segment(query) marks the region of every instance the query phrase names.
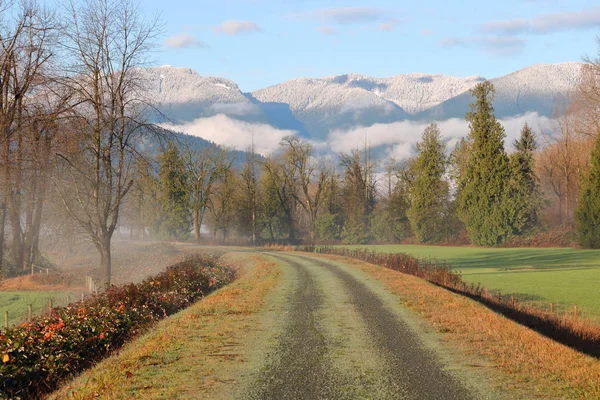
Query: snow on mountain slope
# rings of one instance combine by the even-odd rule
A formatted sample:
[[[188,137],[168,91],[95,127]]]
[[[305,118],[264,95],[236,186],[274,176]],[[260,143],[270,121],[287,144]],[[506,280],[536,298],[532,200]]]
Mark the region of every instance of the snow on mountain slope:
[[[501,118],[522,115],[528,112],[535,112],[543,116],[552,116],[552,110],[556,101],[574,89],[578,81],[582,63],[568,62],[556,64],[536,65],[522,69],[513,73],[491,80],[496,90],[494,105],[496,117]],[[417,119],[428,120],[443,120],[451,118],[463,118],[469,110],[469,104],[472,100],[470,93],[467,91],[440,104],[419,114]]]
[[[307,78],[296,79],[256,91],[252,95],[264,102],[283,102],[289,104],[291,109],[296,112],[301,112],[311,108],[339,108],[341,102],[357,102],[356,97],[362,97],[362,103],[382,104],[393,102],[409,114],[414,114],[441,103],[467,90],[486,78],[476,76],[463,78],[419,73],[400,75],[389,78],[376,78],[355,74],[350,74],[319,79]],[[377,103],[376,98],[382,99]]]
[[[157,104],[157,108],[169,119],[178,122],[189,122],[201,117],[207,117],[219,114],[223,114],[241,119],[260,120],[262,114],[260,108],[251,102],[240,90],[235,82],[222,78],[202,76],[198,73],[188,68],[163,66],[159,67],[140,69],[141,77],[145,83],[145,95]]]
[[[456,118],[462,122],[472,100],[469,89],[486,79],[478,76],[454,77],[417,73],[384,78],[375,78],[357,74],[351,74],[321,78],[299,78],[256,91],[250,94],[241,92],[235,82],[223,78],[205,77],[189,69],[165,66],[140,70],[143,78],[148,82],[146,94],[167,117],[168,121],[158,118],[158,122],[166,122],[171,128],[186,127],[190,133],[199,134],[214,132],[212,139],[223,136],[222,131],[230,126],[231,136],[245,135],[250,131],[262,136],[267,130],[276,136],[293,133],[318,141],[327,141],[332,132],[347,132],[368,127],[391,129],[391,136],[397,135],[400,129],[392,123],[420,124]],[[581,64],[573,62],[548,65],[536,65],[492,80],[496,88],[495,109],[498,118],[511,118],[524,115],[551,116],[555,100],[573,90],[578,80]],[[208,123],[219,126],[209,130]]]
[[[302,122],[311,133],[318,138],[322,138],[332,129],[342,129],[357,125],[367,125],[405,120],[410,117],[400,106],[393,102],[387,100],[379,94],[366,89],[359,84],[353,84],[363,78],[359,75],[345,75],[341,76],[316,79],[312,78],[299,78],[253,92],[252,97],[264,104],[287,104],[295,117]]]

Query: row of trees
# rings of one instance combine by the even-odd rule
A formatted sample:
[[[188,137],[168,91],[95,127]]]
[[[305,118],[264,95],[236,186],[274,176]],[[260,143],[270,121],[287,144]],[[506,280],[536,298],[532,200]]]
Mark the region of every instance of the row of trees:
[[[144,189],[151,197],[153,222],[146,224],[154,235],[165,238],[185,238],[189,233],[192,220],[195,239],[199,239],[202,222],[211,227],[213,239],[232,236],[270,240],[312,240],[363,243],[371,241],[394,242],[410,237],[421,243],[450,242],[465,230],[471,244],[492,246],[501,244],[513,236],[524,235],[539,227],[550,205],[543,186],[561,185],[564,181],[547,175],[541,181],[538,174],[559,163],[544,157],[554,157],[559,140],[538,150],[538,141],[531,127],[525,124],[511,154],[504,150],[506,135],[493,110],[494,88],[490,82],[483,82],[472,90],[474,101],[467,116],[470,132],[449,155],[437,124],[432,124],[426,128],[412,158],[402,163],[391,162],[386,166],[387,194],[382,188],[382,177],[377,183],[376,166],[367,149],[339,155],[339,161],[315,158],[311,144],[295,137],[285,137],[276,154],[255,164],[252,152],[244,167],[237,171],[232,168],[233,162],[223,150],[210,149],[196,155],[188,151],[181,156],[175,146],[170,146],[160,158],[159,172]],[[582,245],[598,248],[598,173],[598,149],[589,155],[588,168],[582,168],[568,179],[581,181],[574,211]],[[161,224],[179,229],[161,230]]]

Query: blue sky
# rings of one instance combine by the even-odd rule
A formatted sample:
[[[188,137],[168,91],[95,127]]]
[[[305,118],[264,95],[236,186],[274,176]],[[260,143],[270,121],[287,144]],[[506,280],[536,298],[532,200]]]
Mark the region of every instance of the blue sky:
[[[159,12],[164,26],[161,50],[154,55],[155,64],[191,67],[203,75],[224,77],[235,81],[243,91],[251,91],[301,76],[319,77],[354,72],[379,77],[415,72],[438,73],[457,76],[481,75],[491,79],[533,64],[581,60],[582,56],[597,54],[596,38],[600,33],[600,5],[598,1],[564,0],[450,1],[328,0],[222,0],[204,1],[182,0],[143,0],[143,8],[147,13]]]

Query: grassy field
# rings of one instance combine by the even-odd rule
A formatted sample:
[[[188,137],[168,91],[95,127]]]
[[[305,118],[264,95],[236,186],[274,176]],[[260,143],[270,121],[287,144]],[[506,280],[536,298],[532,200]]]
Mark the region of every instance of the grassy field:
[[[78,292],[58,291],[4,291],[0,293],[0,322],[4,328],[5,318],[5,312],[9,311],[9,325],[14,325],[23,322],[27,319],[28,305],[31,304],[34,316],[39,314],[49,306],[49,299],[53,300],[53,306],[63,306],[67,304],[67,296],[70,296],[71,301],[77,300]]]
[[[586,316],[600,323],[600,250],[525,248],[488,248],[408,245],[377,245],[375,246],[348,246],[353,247],[367,247],[380,252],[403,252],[417,257],[432,258],[441,261],[445,261],[455,269],[460,271],[465,281],[476,284],[480,283],[484,287],[500,291],[504,295],[514,295],[519,298],[545,304],[552,303],[561,310],[571,309],[574,304]]]

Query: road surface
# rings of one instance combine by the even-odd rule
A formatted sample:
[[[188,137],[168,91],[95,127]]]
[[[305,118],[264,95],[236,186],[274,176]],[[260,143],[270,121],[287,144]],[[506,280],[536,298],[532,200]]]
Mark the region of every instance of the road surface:
[[[269,253],[268,257],[277,261],[286,271],[285,277],[288,287],[283,300],[271,307],[271,319],[276,321],[279,327],[268,344],[255,356],[261,366],[249,377],[248,382],[237,397],[255,400],[264,399],[348,399],[361,398],[384,399],[470,399],[481,398],[476,391],[444,366],[439,357],[423,343],[411,327],[394,308],[393,302],[355,271],[338,262],[311,256],[283,253]]]

